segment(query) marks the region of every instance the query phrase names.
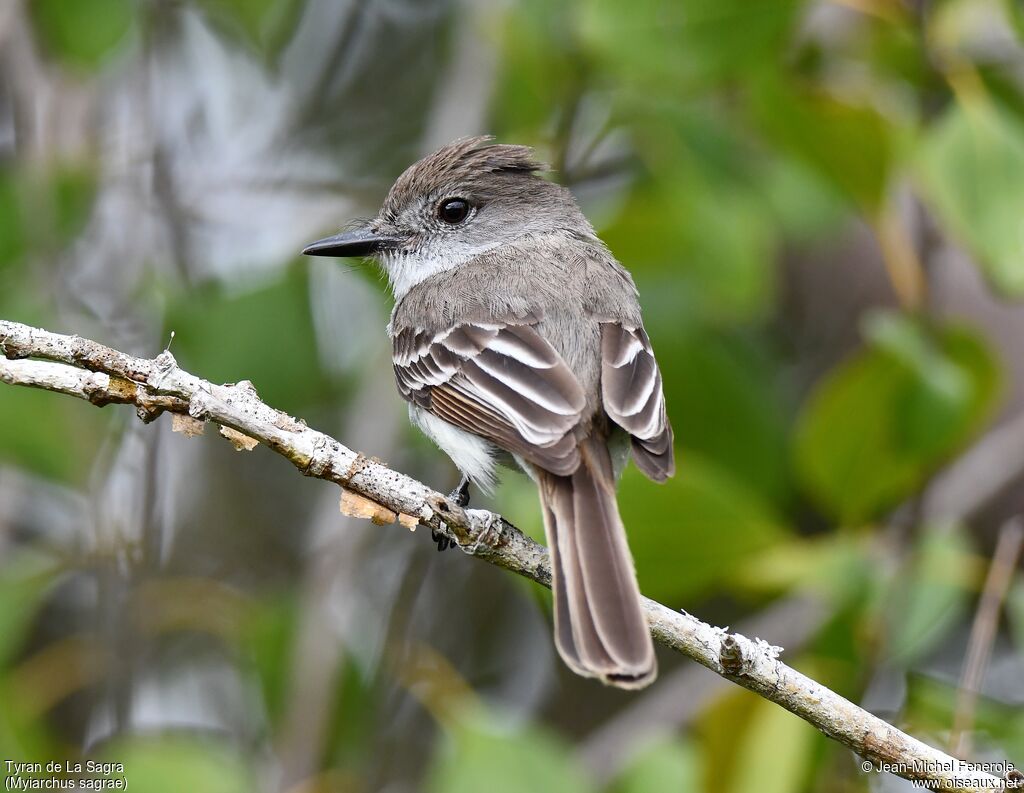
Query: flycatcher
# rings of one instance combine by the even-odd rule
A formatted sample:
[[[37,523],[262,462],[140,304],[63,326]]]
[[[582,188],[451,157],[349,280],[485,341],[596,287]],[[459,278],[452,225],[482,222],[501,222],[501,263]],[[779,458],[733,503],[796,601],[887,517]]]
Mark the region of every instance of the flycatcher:
[[[666,413],[661,376],[643,323],[633,278],[602,243],[568,190],[539,176],[544,168],[526,147],[491,144],[488,136],[457,140],[409,167],[393,185],[377,218],[360,227],[313,243],[302,251],[313,256],[375,256],[387,273],[396,300],[389,326],[398,391],[409,404],[411,420],[449,456],[462,473],[461,502],[467,501],[469,480],[486,492],[494,485],[496,464],[514,459],[538,484],[551,559],[556,647],[574,672],[623,688],[642,688],[656,677],[656,660],[615,495],[617,480],[630,455],[643,473],[659,483],[674,473],[673,434]]]

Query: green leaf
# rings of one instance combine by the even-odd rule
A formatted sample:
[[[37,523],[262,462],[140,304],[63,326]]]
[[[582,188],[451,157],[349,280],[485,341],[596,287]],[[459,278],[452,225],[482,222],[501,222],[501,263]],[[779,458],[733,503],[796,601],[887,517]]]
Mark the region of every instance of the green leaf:
[[[642,282],[641,287],[648,329],[662,367],[667,404],[684,461],[692,450],[710,460],[774,505],[781,507],[785,505],[792,490],[787,468],[778,461],[788,459],[788,417],[778,382],[778,363],[769,347],[758,339],[702,329],[680,332],[677,310],[670,299],[666,305],[659,296],[672,293],[668,286],[661,290],[650,289]]]
[[[1024,41],[1024,11],[1015,0],[1002,0],[1001,4],[1005,13],[1008,22],[1012,25],[1012,29],[1018,40]]]
[[[908,388],[905,372],[888,357],[869,349],[842,365],[819,384],[802,412],[796,431],[796,454],[798,470],[807,488],[820,504],[846,524],[857,524],[883,506],[897,501],[918,483],[921,471],[916,455],[905,453],[898,443],[897,405]]]
[[[3,439],[0,449],[0,461],[12,463],[51,478],[71,482],[79,482],[84,479],[98,447],[100,435],[108,428],[115,407],[101,413],[90,403],[35,389],[0,384],[0,435]]]
[[[966,611],[973,581],[972,548],[963,527],[955,526],[928,526],[923,533],[908,575],[898,577],[893,583],[894,591],[883,595],[879,607],[889,618],[889,653],[900,664],[908,664],[921,657],[934,647],[954,624],[960,620]]]
[[[300,412],[311,403],[330,396],[330,389],[317,358],[317,344],[308,307],[308,278],[306,270],[297,267],[286,270],[280,281],[240,294],[228,294],[218,285],[191,291],[169,307],[166,328],[175,331],[174,351],[182,365],[210,380],[222,382],[250,379],[263,399],[279,408],[292,412]]]
[[[0,273],[16,264],[25,251],[51,253],[70,242],[84,227],[92,211],[97,186],[95,170],[88,163],[75,161],[61,161],[50,164],[47,168],[0,169]]]
[[[701,788],[700,780],[699,755],[692,745],[674,740],[664,740],[641,751],[621,775],[612,789],[612,793],[664,793],[664,791],[695,791]]]
[[[55,581],[54,563],[41,557],[24,553],[9,559],[0,571],[0,667],[8,663],[19,650],[45,594]]]
[[[680,459],[676,476],[661,486],[651,483],[631,466],[623,477],[619,500],[642,590],[650,597],[669,603],[690,600],[726,585],[726,579],[757,555],[788,536],[788,531],[766,503],[722,469],[692,454]]]
[[[999,380],[995,364],[976,336],[952,326],[944,332],[945,349],[940,349],[920,325],[895,314],[875,314],[866,321],[865,334],[872,344],[908,370],[913,380],[898,408],[897,426],[900,440],[907,449],[925,456],[940,455],[971,430],[983,408],[976,403],[987,404],[994,395]]]
[[[777,61],[792,32],[800,2],[796,0],[686,0],[668,3],[657,0],[641,0],[629,4],[608,0],[587,0],[581,6],[579,25],[581,37],[593,59],[612,68],[617,78],[632,87],[655,88],[676,93],[711,83]]]
[[[797,422],[795,445],[797,469],[806,487],[819,503],[845,524],[858,524],[911,494],[929,472],[966,440],[988,416],[999,387],[999,369],[983,341],[969,330],[955,326],[939,329],[931,339],[910,320],[893,317],[871,321],[866,332],[873,345],[854,356],[826,377],[810,396]]]
[[[379,669],[374,666],[364,669],[354,655],[345,655],[339,661],[341,668],[330,714],[330,721],[326,743],[330,750],[329,762],[333,765],[346,768],[361,769],[371,765],[376,734],[375,730],[382,706],[378,695]]]
[[[198,5],[205,10],[210,20],[226,34],[240,40],[249,47],[273,60],[289,41],[297,25],[305,0],[198,0]]]
[[[835,532],[811,538],[799,537],[780,543],[750,559],[731,580],[737,590],[776,595],[798,590],[804,591],[811,590],[824,596],[834,609],[839,609],[864,598],[877,574],[877,564],[862,536],[843,532]]]
[[[682,312],[689,322],[707,321],[722,324],[762,318],[772,309],[775,286],[774,257],[779,241],[768,203],[753,171],[758,160],[755,144],[734,132],[729,118],[719,109],[703,103],[683,108],[666,108],[657,99],[638,96],[631,99],[623,110],[635,130],[636,150],[645,166],[618,214],[600,229],[603,240],[641,281],[650,272],[672,282],[656,293],[671,301],[671,315],[676,328]]]
[[[933,101],[936,96],[945,97],[949,89],[941,73],[937,71],[929,61],[930,53],[924,46],[917,18],[913,14],[897,11],[882,24],[871,25],[865,30],[866,38],[861,40],[861,47],[854,57],[867,69],[871,71],[871,77],[866,77],[877,90],[880,86],[901,83],[912,87],[920,98]],[[911,102],[901,112],[914,111]],[[826,52],[824,56],[826,65],[829,61],[830,53]]]
[[[135,3],[129,0],[33,0],[28,5],[36,34],[44,48],[59,59],[71,66],[95,70],[114,54],[133,25]]]
[[[842,195],[814,169],[798,158],[786,156],[773,159],[766,165],[759,168],[759,178],[773,215],[784,237],[795,242],[820,242],[838,235],[848,216]]]
[[[66,164],[54,170],[50,185],[50,198],[53,224],[48,233],[56,233],[58,240],[65,244],[69,242],[83,229],[91,214],[97,189],[96,174],[92,168],[71,164]]]
[[[951,680],[918,674],[908,676],[906,705],[901,709],[903,723],[915,724],[915,730],[920,734],[942,734],[956,718],[958,691],[955,678]],[[973,731],[988,745],[1001,748],[1003,758],[1019,758],[1024,756],[1024,712],[1011,696],[1000,695],[1000,691],[997,687],[996,696],[979,698],[976,704],[973,727]]]
[[[567,5],[536,0],[525,0],[514,5],[503,20],[501,35],[502,56],[499,65],[500,70],[492,113],[494,129],[501,132],[503,139],[525,143],[538,142],[538,131],[559,117],[572,102],[572,97],[579,87],[580,65],[574,40],[574,30]]]
[[[1024,180],[1024,124],[1002,108],[990,101],[976,101],[969,105],[953,104],[939,123],[932,128],[924,142],[917,163],[925,198],[949,228],[971,252],[995,289],[1010,297],[1024,297],[1024,236],[1021,232],[1020,220],[1024,215],[1024,193],[1019,189]]]
[[[693,318],[727,323],[763,316],[770,305],[774,289],[774,271],[771,265],[777,241],[764,205],[749,192],[684,167],[637,185],[614,222],[602,230],[602,237],[618,258],[642,279],[645,270],[666,273],[672,278],[671,296],[677,311],[680,299],[686,302]],[[723,206],[729,206],[729,212],[720,211]]]
[[[210,738],[202,739],[179,736],[171,736],[158,739],[136,738],[114,744],[104,754],[104,762],[121,763],[124,767],[124,774],[114,774],[128,779],[128,789],[141,793],[180,793],[185,790],[200,793],[248,793],[259,788],[244,758]]]
[[[25,244],[24,220],[18,194],[17,181],[13,170],[9,168],[0,168],[0,274],[12,267],[24,252]]]
[[[736,766],[725,788],[727,792],[744,793],[755,790],[759,793],[787,793],[804,788],[815,740],[825,740],[800,718],[767,700],[758,699],[752,708],[737,742],[734,758]]]
[[[441,751],[430,774],[428,789],[440,793],[557,793],[587,793],[592,790],[581,770],[574,764],[572,751],[557,736],[535,727],[514,727],[501,725],[495,720],[478,714],[463,721],[453,728],[451,751]]]
[[[789,88],[779,79],[769,77],[759,82],[752,97],[752,109],[759,125],[769,139],[816,171],[849,199],[866,208],[873,209],[881,205],[895,153],[894,133],[888,121],[877,111],[869,106],[845,103],[825,94],[801,93]]]
[[[242,640],[261,688],[262,699],[272,723],[278,725],[287,708],[294,647],[298,620],[297,608],[293,598],[279,597],[254,604],[247,614],[242,626]]]

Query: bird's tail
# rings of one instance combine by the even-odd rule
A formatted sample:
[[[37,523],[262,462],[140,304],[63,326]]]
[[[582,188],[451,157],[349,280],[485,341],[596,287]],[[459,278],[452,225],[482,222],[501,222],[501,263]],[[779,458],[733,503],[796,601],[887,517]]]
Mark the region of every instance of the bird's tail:
[[[599,678],[604,684],[633,689],[645,687],[655,679],[657,671],[653,645],[641,604],[640,594],[616,499],[614,474],[607,446],[598,438],[587,438],[580,446],[581,465],[572,475],[562,477],[538,470],[541,499],[551,559],[556,647],[566,664],[580,675]]]

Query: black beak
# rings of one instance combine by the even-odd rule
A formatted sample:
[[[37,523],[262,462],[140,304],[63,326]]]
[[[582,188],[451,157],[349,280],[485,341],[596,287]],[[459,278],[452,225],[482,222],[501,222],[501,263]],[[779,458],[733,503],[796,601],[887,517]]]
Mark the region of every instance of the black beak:
[[[301,252],[306,255],[341,257],[367,256],[393,248],[398,242],[392,238],[380,236],[366,227],[345,232],[313,242],[305,247]]]

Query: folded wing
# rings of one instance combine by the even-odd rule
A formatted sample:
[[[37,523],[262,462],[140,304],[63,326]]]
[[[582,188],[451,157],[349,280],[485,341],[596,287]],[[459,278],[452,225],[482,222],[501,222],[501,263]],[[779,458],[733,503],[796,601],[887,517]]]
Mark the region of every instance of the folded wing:
[[[632,455],[638,467],[651,479],[661,482],[674,474],[673,432],[666,414],[661,375],[647,335],[642,327],[630,328],[615,322],[604,322],[602,326],[602,395],[605,411],[612,420],[631,435]]]
[[[587,401],[578,380],[555,349],[530,324],[504,324],[466,323],[435,334],[410,328],[403,329],[394,338],[394,367],[399,390],[405,399],[456,426],[483,437],[539,467],[559,475],[570,475],[579,465],[578,441],[573,431],[579,423]]]

